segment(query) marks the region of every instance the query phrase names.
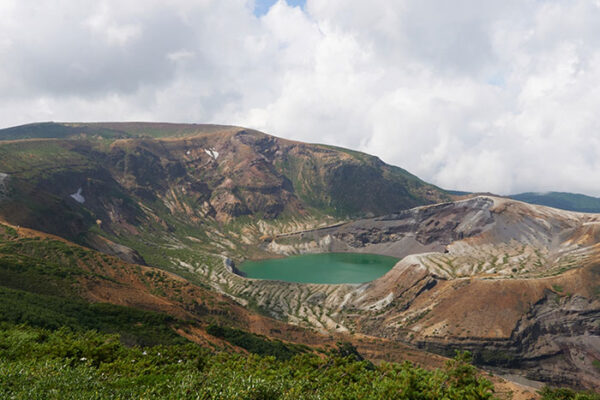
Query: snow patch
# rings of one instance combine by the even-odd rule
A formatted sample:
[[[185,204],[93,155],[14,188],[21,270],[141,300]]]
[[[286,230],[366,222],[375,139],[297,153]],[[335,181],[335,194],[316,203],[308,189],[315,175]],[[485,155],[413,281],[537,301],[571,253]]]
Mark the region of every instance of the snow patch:
[[[76,193],[71,194],[70,197],[72,198],[79,203],[83,204],[85,201],[84,195],[83,197],[82,194],[82,188],[79,188]]]
[[[219,152],[218,152],[211,148],[212,149],[204,149],[205,152],[211,157],[216,160],[218,157],[219,156]]]

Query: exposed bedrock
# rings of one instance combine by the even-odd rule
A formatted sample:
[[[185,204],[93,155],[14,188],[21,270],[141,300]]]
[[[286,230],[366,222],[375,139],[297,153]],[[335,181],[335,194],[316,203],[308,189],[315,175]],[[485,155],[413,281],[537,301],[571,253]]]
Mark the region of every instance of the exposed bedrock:
[[[572,387],[600,389],[600,370],[594,360],[600,360],[600,302],[573,295],[569,298],[561,298],[549,291],[541,301],[533,306],[528,314],[522,318],[509,338],[492,340],[485,338],[466,337],[459,340],[451,337],[444,340],[431,339],[417,341],[418,346],[433,352],[450,356],[457,350],[470,350],[473,354],[475,363],[482,366],[495,367],[504,372],[516,372],[536,381],[550,382],[554,385],[567,385]]]
[[[481,233],[489,229],[495,221],[490,210],[494,203],[490,198],[478,197],[464,201],[420,207],[381,217],[359,220],[338,226],[279,237],[269,244],[268,249],[274,252],[286,254],[331,251],[372,253],[393,256],[399,258],[412,254],[431,252],[444,252],[449,244]]]
[[[530,379],[552,384],[584,388],[600,389],[600,277],[600,263],[574,269],[562,274],[540,279],[488,279],[474,278],[446,280],[434,277],[423,265],[412,264],[405,259],[385,276],[363,287],[362,295],[346,306],[346,324],[363,333],[413,343],[420,347],[439,354],[450,356],[457,350],[471,350],[478,365],[495,368],[506,373],[523,375]]]

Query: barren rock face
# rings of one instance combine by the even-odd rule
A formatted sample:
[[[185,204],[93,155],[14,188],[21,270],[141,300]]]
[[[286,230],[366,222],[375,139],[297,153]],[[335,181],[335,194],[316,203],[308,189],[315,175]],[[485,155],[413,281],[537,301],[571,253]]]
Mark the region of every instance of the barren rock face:
[[[491,226],[494,221],[490,210],[493,204],[492,199],[482,198],[475,198],[463,202],[447,203],[412,209],[382,217],[358,220],[338,227],[303,233],[301,238],[317,240],[329,236],[333,239],[334,246],[331,250],[379,253],[394,256],[400,258],[410,254],[421,253],[432,251],[444,251],[446,246],[456,241],[480,234]]]

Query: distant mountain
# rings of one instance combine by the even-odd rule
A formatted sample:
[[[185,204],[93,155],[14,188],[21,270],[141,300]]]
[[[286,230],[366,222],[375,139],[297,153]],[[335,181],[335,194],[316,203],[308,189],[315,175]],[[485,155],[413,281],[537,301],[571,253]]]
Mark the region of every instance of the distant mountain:
[[[600,198],[593,197],[581,194],[561,192],[552,192],[540,193],[528,192],[507,196],[512,199],[534,204],[547,206],[571,211],[595,213],[600,213]]]

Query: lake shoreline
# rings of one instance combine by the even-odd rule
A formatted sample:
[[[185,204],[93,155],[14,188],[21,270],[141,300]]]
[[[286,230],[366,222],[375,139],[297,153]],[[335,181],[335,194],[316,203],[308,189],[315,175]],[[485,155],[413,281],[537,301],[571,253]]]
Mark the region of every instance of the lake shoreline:
[[[244,260],[236,269],[239,275],[252,279],[267,280],[307,284],[359,284],[369,282],[378,278],[388,272],[400,260],[394,257],[364,253],[338,252],[334,253],[324,253],[293,255],[281,258],[272,258],[255,261],[251,260]]]

